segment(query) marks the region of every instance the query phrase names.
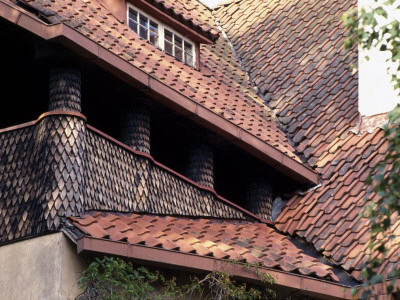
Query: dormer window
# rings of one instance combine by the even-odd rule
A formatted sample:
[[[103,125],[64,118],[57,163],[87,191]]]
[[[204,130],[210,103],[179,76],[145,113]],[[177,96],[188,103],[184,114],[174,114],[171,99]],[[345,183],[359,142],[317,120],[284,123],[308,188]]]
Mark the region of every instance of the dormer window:
[[[173,29],[149,16],[145,13],[132,5],[128,3],[128,13],[127,18],[129,27],[137,34],[141,37],[170,55],[174,56],[177,59],[193,67],[195,66],[195,47],[193,42],[173,30]]]

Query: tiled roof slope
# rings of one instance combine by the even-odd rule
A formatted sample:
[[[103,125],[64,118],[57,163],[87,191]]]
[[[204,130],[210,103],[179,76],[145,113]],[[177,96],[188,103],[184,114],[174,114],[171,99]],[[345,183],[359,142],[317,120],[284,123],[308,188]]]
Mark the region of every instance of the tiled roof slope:
[[[346,127],[354,125],[357,119],[357,76],[350,73],[348,61],[344,61],[347,55],[354,56],[343,50],[343,26],[340,20],[341,14],[354,6],[357,1],[338,0],[312,1],[308,0],[302,1],[270,0],[266,1],[242,0],[223,7],[215,11],[215,16],[230,39],[252,81],[265,97],[268,104],[275,112],[286,131],[299,146],[297,150],[301,151],[314,164],[320,153],[315,153],[315,149],[323,144],[328,144]]]
[[[279,120],[297,145],[297,151],[303,152],[308,161],[318,172],[322,180],[321,187],[304,195],[294,195],[276,220],[276,227],[284,232],[302,237],[335,263],[351,273],[356,279],[360,279],[360,271],[367,257],[368,221],[359,217],[366,197],[373,199],[377,195],[368,193],[365,182],[371,168],[382,159],[387,146],[381,129],[357,134],[350,130],[358,127],[359,115],[357,109],[357,74],[352,75],[349,69],[349,62],[357,59],[354,53],[343,51],[344,32],[340,17],[343,13],[356,5],[356,1],[334,0],[319,1],[241,0],[220,7],[213,12],[232,42],[252,80],[257,86],[277,115]],[[389,260],[381,267],[381,271],[388,271],[397,261],[399,246],[394,246]],[[345,56],[350,56],[350,60],[345,62]]]
[[[376,200],[376,194],[370,192],[365,183],[372,166],[381,161],[386,153],[387,144],[383,137],[383,131],[378,128],[372,133],[365,132],[359,136],[352,133],[342,137],[336,137],[318,161],[316,166],[322,177],[322,186],[304,196],[296,195],[289,202],[276,221],[276,226],[282,231],[302,237],[314,245],[316,249],[351,273],[356,279],[360,279],[360,272],[368,256],[368,249],[369,233],[368,220],[359,216],[365,204],[364,198]],[[396,257],[400,251],[399,245],[392,246],[393,254],[388,262],[382,266],[381,271],[388,271],[396,261]],[[397,224],[394,229],[394,234],[398,235],[396,228]]]
[[[211,111],[219,115],[299,162],[301,161],[295,152],[290,142],[279,128],[271,112],[257,97],[231,78],[240,72],[224,74],[224,80],[222,81],[194,69],[177,60],[140,38],[125,25],[120,23],[112,14],[94,0],[85,1],[81,0],[67,0],[62,2],[47,0],[34,0],[27,3],[39,11],[45,11],[47,20],[52,23],[62,22],[66,25],[71,27],[102,46],[158,80],[173,88],[179,93],[185,95]],[[206,9],[202,9],[202,14],[209,13],[208,17],[201,17],[211,20],[211,13]],[[218,69],[225,69],[223,62]],[[221,35],[217,43],[223,42]],[[218,55],[209,53],[205,56],[213,56]],[[211,63],[219,64],[218,59]],[[212,52],[214,48],[210,47],[208,51]],[[230,54],[233,60],[234,55]]]
[[[207,219],[195,219],[179,217],[148,215],[96,212],[89,212],[80,218],[70,217],[74,225],[85,234],[95,238],[107,239],[113,241],[144,245],[150,247],[156,247],[166,250],[173,250],[184,253],[189,253],[221,259],[232,259],[252,263],[261,263],[266,267],[331,280],[338,281],[336,275],[332,272],[330,267],[320,262],[316,259],[306,255],[284,236],[265,224],[240,221],[226,221]]]

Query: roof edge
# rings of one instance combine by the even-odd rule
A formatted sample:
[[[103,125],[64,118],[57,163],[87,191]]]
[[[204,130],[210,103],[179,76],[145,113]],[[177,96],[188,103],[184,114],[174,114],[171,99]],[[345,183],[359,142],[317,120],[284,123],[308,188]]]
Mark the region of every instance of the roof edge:
[[[90,237],[82,236],[76,240],[78,254],[84,251],[96,252],[125,257],[144,263],[156,264],[157,266],[173,268],[189,271],[201,271],[210,272],[216,270],[222,270],[242,280],[249,281],[260,284],[262,281],[258,275],[255,267],[245,268],[240,264],[230,264],[229,262],[211,257],[207,257],[191,254],[140,245],[135,245],[124,242],[120,242],[112,241]],[[267,268],[262,268],[274,278],[274,284],[278,286],[302,291],[306,294],[312,296],[333,299],[352,299],[350,291],[351,287],[340,284],[305,276]]]
[[[63,24],[48,25],[37,19],[7,4],[0,2],[0,16],[25,29],[47,40],[54,40],[59,42],[123,80],[128,82],[143,92],[190,118],[214,132],[226,138],[236,145],[252,154],[269,165],[285,174],[301,184],[318,184],[318,174],[284,153],[215,113],[209,110],[165,84],[106,49],[75,30]]]

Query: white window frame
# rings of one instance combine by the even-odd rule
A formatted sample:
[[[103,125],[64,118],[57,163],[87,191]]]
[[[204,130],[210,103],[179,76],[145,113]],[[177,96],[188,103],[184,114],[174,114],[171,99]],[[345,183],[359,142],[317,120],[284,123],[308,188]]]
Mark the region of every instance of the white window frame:
[[[165,51],[165,37],[164,33],[166,29],[167,30],[177,37],[182,40],[182,59],[178,59],[175,55],[175,42],[172,47],[173,51],[172,56],[177,59],[192,67],[196,67],[196,46],[194,42],[180,34],[165,24],[152,17],[140,9],[129,3],[127,5],[127,24],[130,29],[130,21],[129,12],[131,8],[141,15],[145,17],[150,21],[158,25],[158,40],[157,44],[150,43],[149,33],[150,35],[150,29],[148,29],[147,37],[146,41],[162,50],[164,52],[171,55]],[[191,44],[192,48],[191,54],[192,58],[192,65],[185,62],[186,58],[185,47],[185,43]],[[138,25],[138,35],[141,39],[140,32],[140,17],[138,16],[139,20]]]

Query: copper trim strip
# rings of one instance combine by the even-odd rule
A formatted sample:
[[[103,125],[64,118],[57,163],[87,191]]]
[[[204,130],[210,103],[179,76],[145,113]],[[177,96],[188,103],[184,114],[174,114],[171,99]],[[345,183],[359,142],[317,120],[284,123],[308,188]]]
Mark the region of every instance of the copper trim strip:
[[[44,118],[45,118],[49,116],[53,116],[60,115],[77,117],[83,119],[86,123],[87,121],[86,116],[80,113],[72,111],[50,111],[42,114],[35,120],[17,125],[1,129],[0,128],[0,133],[21,129],[27,127],[34,126]]]

